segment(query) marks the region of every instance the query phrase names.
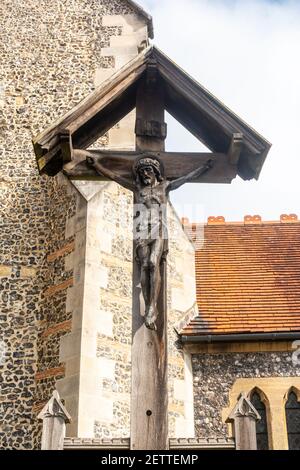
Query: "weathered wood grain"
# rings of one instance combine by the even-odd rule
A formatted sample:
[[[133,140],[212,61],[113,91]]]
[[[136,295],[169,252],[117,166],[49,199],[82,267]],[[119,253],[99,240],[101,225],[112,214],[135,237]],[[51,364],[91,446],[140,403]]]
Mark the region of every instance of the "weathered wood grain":
[[[158,157],[162,162],[164,166],[167,179],[172,180],[185,175],[201,166],[209,159],[213,159],[215,164],[211,171],[201,177],[201,180],[194,179],[193,182],[210,183],[218,183],[229,184],[236,176],[237,170],[235,165],[228,165],[228,155],[221,153],[194,153],[151,151],[150,153]],[[79,156],[76,161],[74,166],[66,166],[64,170],[66,175],[75,180],[106,180],[106,178],[100,176],[91,168],[86,165],[85,160],[85,156],[90,155],[100,160],[103,165],[108,167],[124,177],[130,177],[134,161],[146,152],[120,152],[95,150],[83,151],[78,152],[74,149],[74,154]]]
[[[142,120],[148,122],[155,121],[159,122],[159,118],[154,120],[151,108],[155,111],[155,100],[159,98],[160,93],[164,93],[164,107],[171,114],[197,138],[205,144],[210,151],[225,153],[231,152],[230,148],[234,134],[241,133],[243,137],[243,144],[240,151],[237,172],[244,179],[258,178],[261,169],[271,144],[186,73],[154,46],[150,46],[115,74],[72,110],[66,114],[49,128],[32,140],[37,160],[42,159],[38,164],[40,172],[52,175],[58,173],[69,158],[70,153],[61,142],[61,135],[69,133],[74,148],[86,148],[104,133],[134,107],[137,89],[141,89],[146,70],[153,68],[148,74],[150,82],[156,72],[156,95],[153,94],[153,102],[144,95],[146,101],[140,105],[149,108],[149,117]],[[155,139],[147,150],[155,150]],[[139,145],[139,139],[144,137],[140,134],[137,138],[137,148]],[[140,127],[143,134],[144,121]],[[236,154],[233,160],[234,165],[237,159]],[[162,127],[161,134],[165,133]],[[153,129],[153,135],[157,132]]]
[[[157,331],[150,330],[145,325],[144,319],[145,307],[140,282],[141,274],[139,265],[134,256],[133,271],[132,349],[131,424],[130,446],[132,450],[163,450],[168,449],[169,442],[168,435],[168,393],[167,370],[168,365],[167,354],[167,308],[166,295],[167,283],[166,260],[162,261],[160,268],[161,280],[161,286],[159,298],[157,304],[159,312],[157,323]],[[138,90],[137,99],[137,119],[152,120],[164,123],[164,105],[162,91],[158,92],[156,84],[150,84],[145,81]],[[136,136],[136,144],[139,150],[146,151],[164,151],[164,139]],[[136,246],[134,241],[133,246],[134,255]]]
[[[61,401],[58,393],[55,389],[50,399],[39,414],[37,418],[43,422],[42,435],[41,450],[63,450],[64,446],[64,441],[66,430],[66,423],[70,423],[71,418]]]
[[[261,418],[257,411],[246,395],[243,392],[239,397],[237,403],[226,421],[227,423],[231,423],[233,427],[233,431],[235,438],[236,446],[236,450],[257,450],[256,422],[261,419]]]

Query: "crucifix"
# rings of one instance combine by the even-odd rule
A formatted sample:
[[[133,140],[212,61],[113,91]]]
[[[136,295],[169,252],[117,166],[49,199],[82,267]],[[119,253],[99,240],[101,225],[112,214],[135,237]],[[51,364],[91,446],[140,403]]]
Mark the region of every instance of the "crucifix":
[[[74,159],[85,157],[86,165],[94,170],[96,174],[116,182],[133,192],[134,207],[133,212],[133,294],[132,313],[133,317],[132,340],[132,379],[131,402],[131,433],[130,440],[132,449],[153,449],[162,450],[168,448],[168,392],[167,369],[168,365],[167,350],[167,259],[168,249],[167,206],[169,193],[184,184],[196,180],[201,182],[201,177],[213,168],[214,160],[208,156],[206,160],[195,158],[193,170],[186,168],[183,161],[180,176],[174,179],[174,175],[169,176],[164,166],[164,161],[168,159],[172,166],[172,157],[164,154],[166,131],[164,120],[165,105],[162,84],[152,71],[148,72],[137,90],[136,113],[136,150],[137,155],[125,173],[114,169],[114,158],[94,151],[73,149]],[[125,169],[126,158],[119,154],[119,164]]]
[[[168,197],[170,192],[189,182],[207,172],[214,165],[211,158],[197,169],[172,181],[167,180],[164,174],[163,163],[150,153],[137,160],[134,164],[131,178],[122,177],[101,164],[101,160],[97,160],[94,155],[87,157],[87,164],[95,169],[98,174],[103,175],[133,192],[134,196],[134,222],[133,227],[134,231],[133,238],[135,240],[134,257],[139,266],[141,288],[145,306],[145,327],[157,331],[156,323],[159,313],[157,302],[161,287],[161,281],[160,268],[168,253],[167,209]]]
[[[62,170],[71,180],[113,180],[133,192],[134,200],[132,331],[132,368],[130,449],[163,450],[169,448],[168,426],[167,283],[167,263],[168,243],[166,211],[169,192],[187,182],[212,183],[230,183],[237,174],[244,179],[257,178],[270,147],[269,143],[190,77],[154,46],[150,46],[108,80],[70,112],[33,141],[39,172],[53,176]],[[136,107],[136,151],[93,150],[88,147]],[[199,153],[165,152],[167,127],[164,121],[165,109],[169,112],[195,136],[209,148],[210,152]]]

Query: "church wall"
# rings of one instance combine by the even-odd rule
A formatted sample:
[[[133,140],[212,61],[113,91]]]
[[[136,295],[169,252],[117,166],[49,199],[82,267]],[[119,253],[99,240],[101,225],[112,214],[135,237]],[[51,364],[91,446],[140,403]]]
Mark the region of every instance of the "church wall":
[[[271,445],[276,449],[284,448],[286,439],[284,439],[285,427],[284,405],[285,395],[293,385],[300,391],[300,367],[293,364],[292,356],[293,350],[286,352],[260,352],[216,354],[192,354],[192,359],[194,390],[195,422],[196,437],[225,437],[231,434],[230,429],[225,422],[236,403],[239,393],[243,392],[248,393],[256,387],[265,393],[270,432],[274,436],[270,436]]]
[[[40,426],[37,426],[37,413],[50,397],[56,381],[65,376],[65,365],[59,360],[59,339],[71,330],[70,292],[74,283],[72,254],[75,250],[74,218],[79,196],[77,191],[64,177],[46,178],[38,175],[31,142],[31,138],[76,104],[96,87],[101,68],[117,67],[131,58],[134,53],[133,48],[120,52],[117,38],[123,34],[129,37],[139,21],[134,11],[125,1],[117,0],[55,0],[51,2],[36,0],[6,0],[0,4],[2,23],[0,34],[1,59],[0,80],[0,157],[1,239],[0,244],[1,352],[0,370],[1,374],[0,411],[3,421],[0,426],[0,448],[31,448],[39,445]],[[107,138],[100,143],[107,143]]]

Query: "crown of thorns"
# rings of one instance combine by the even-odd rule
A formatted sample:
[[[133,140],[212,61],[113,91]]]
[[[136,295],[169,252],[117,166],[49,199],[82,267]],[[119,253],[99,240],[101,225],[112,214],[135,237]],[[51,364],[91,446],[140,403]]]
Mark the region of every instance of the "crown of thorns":
[[[153,167],[158,171],[160,172],[161,170],[161,164],[159,161],[159,160],[152,158],[142,158],[135,164],[134,168],[135,172],[138,172],[139,169],[146,166],[150,166],[149,165]]]

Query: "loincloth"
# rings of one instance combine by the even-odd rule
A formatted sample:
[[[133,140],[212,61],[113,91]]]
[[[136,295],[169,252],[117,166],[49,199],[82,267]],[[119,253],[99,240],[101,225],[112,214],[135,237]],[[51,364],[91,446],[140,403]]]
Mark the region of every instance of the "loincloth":
[[[168,242],[167,238],[157,237],[152,237],[153,233],[147,237],[144,236],[142,237],[137,236],[135,239],[135,254],[134,252],[135,260],[139,263],[140,263],[140,259],[138,255],[138,250],[141,248],[150,247],[156,242],[160,239],[162,241],[163,245],[161,258],[165,260],[168,253]]]

